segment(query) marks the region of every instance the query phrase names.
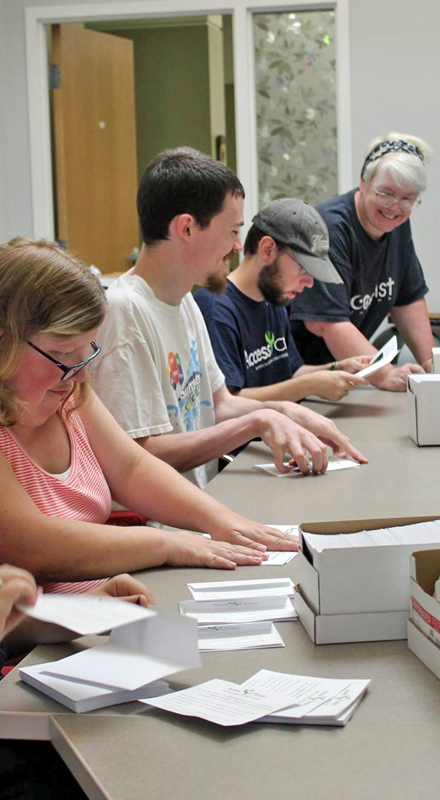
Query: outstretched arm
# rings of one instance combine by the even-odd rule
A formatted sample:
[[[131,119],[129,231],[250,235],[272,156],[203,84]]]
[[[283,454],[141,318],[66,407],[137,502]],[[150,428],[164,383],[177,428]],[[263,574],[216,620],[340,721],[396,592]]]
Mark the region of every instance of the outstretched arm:
[[[333,323],[308,321],[304,324],[310,332],[323,338],[329,350],[338,361],[350,356],[375,355],[378,351],[355,326],[349,321]],[[370,377],[369,381],[378,388],[391,391],[406,391],[407,375],[411,373],[424,372],[423,368],[417,365],[407,364],[397,368],[388,365],[379,370]]]
[[[393,320],[401,335],[420,365],[427,371],[431,371],[432,367],[432,348],[434,345],[434,341],[425,299],[424,297],[412,303],[404,306],[395,306],[390,312]]]
[[[335,402],[345,396],[358,385],[365,384],[365,380],[342,370],[338,371],[330,371],[329,366],[325,365],[322,369],[301,367],[305,371],[298,374],[300,370],[290,379],[271,385],[255,387],[249,387],[239,390],[236,394],[241,397],[255,399],[263,402],[285,400],[296,402],[312,395]]]

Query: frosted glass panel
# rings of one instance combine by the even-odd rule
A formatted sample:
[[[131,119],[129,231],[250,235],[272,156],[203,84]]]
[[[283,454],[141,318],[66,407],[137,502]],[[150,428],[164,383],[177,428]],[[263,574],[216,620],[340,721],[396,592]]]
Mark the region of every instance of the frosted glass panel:
[[[293,13],[253,14],[255,58],[258,168],[260,206],[280,197],[290,196],[301,198],[315,204],[338,193],[337,169],[336,87],[334,35],[334,11],[306,11]]]

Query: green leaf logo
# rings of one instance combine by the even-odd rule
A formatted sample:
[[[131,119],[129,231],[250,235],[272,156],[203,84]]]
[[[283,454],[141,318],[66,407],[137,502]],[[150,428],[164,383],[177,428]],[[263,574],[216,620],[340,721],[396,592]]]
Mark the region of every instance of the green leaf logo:
[[[267,331],[264,336],[265,340],[270,347],[271,349],[271,354],[273,351],[275,339],[275,335],[272,331]]]

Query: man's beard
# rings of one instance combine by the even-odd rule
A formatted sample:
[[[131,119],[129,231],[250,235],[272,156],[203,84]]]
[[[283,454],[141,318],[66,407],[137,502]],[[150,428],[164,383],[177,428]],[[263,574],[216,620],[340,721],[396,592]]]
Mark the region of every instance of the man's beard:
[[[258,287],[266,301],[278,306],[287,306],[291,303],[291,298],[287,297],[281,288],[280,261],[278,256],[274,262],[263,267],[259,274],[258,281]]]
[[[205,287],[212,293],[216,295],[220,295],[224,293],[227,287],[227,276],[225,275],[209,274],[205,282]]]
[[[216,295],[222,295],[226,290],[228,283],[226,274],[211,273],[207,276],[204,286],[211,292]],[[225,258],[228,262],[228,264],[235,254],[234,250],[231,250]]]

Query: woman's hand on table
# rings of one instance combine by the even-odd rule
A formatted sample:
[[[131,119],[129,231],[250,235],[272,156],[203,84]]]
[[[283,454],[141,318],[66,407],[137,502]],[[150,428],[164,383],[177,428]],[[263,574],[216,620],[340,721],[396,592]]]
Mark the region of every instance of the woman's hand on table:
[[[154,598],[152,592],[140,581],[125,573],[116,576],[110,579],[105,583],[95,589],[90,591],[91,594],[116,598],[129,602],[138,604],[144,607],[150,605],[154,605]]]
[[[219,541],[195,534],[179,531],[172,531],[166,534],[169,538],[169,553],[166,563],[171,566],[204,567],[219,569],[233,569],[237,566],[258,566],[267,558],[264,545],[257,545],[253,543],[248,547],[226,541]]]
[[[243,546],[254,549],[254,555],[266,550],[277,551],[298,551],[298,541],[297,537],[263,524],[254,522],[244,517],[238,515],[234,515],[231,521],[222,522],[214,533],[210,532],[213,539]]]

